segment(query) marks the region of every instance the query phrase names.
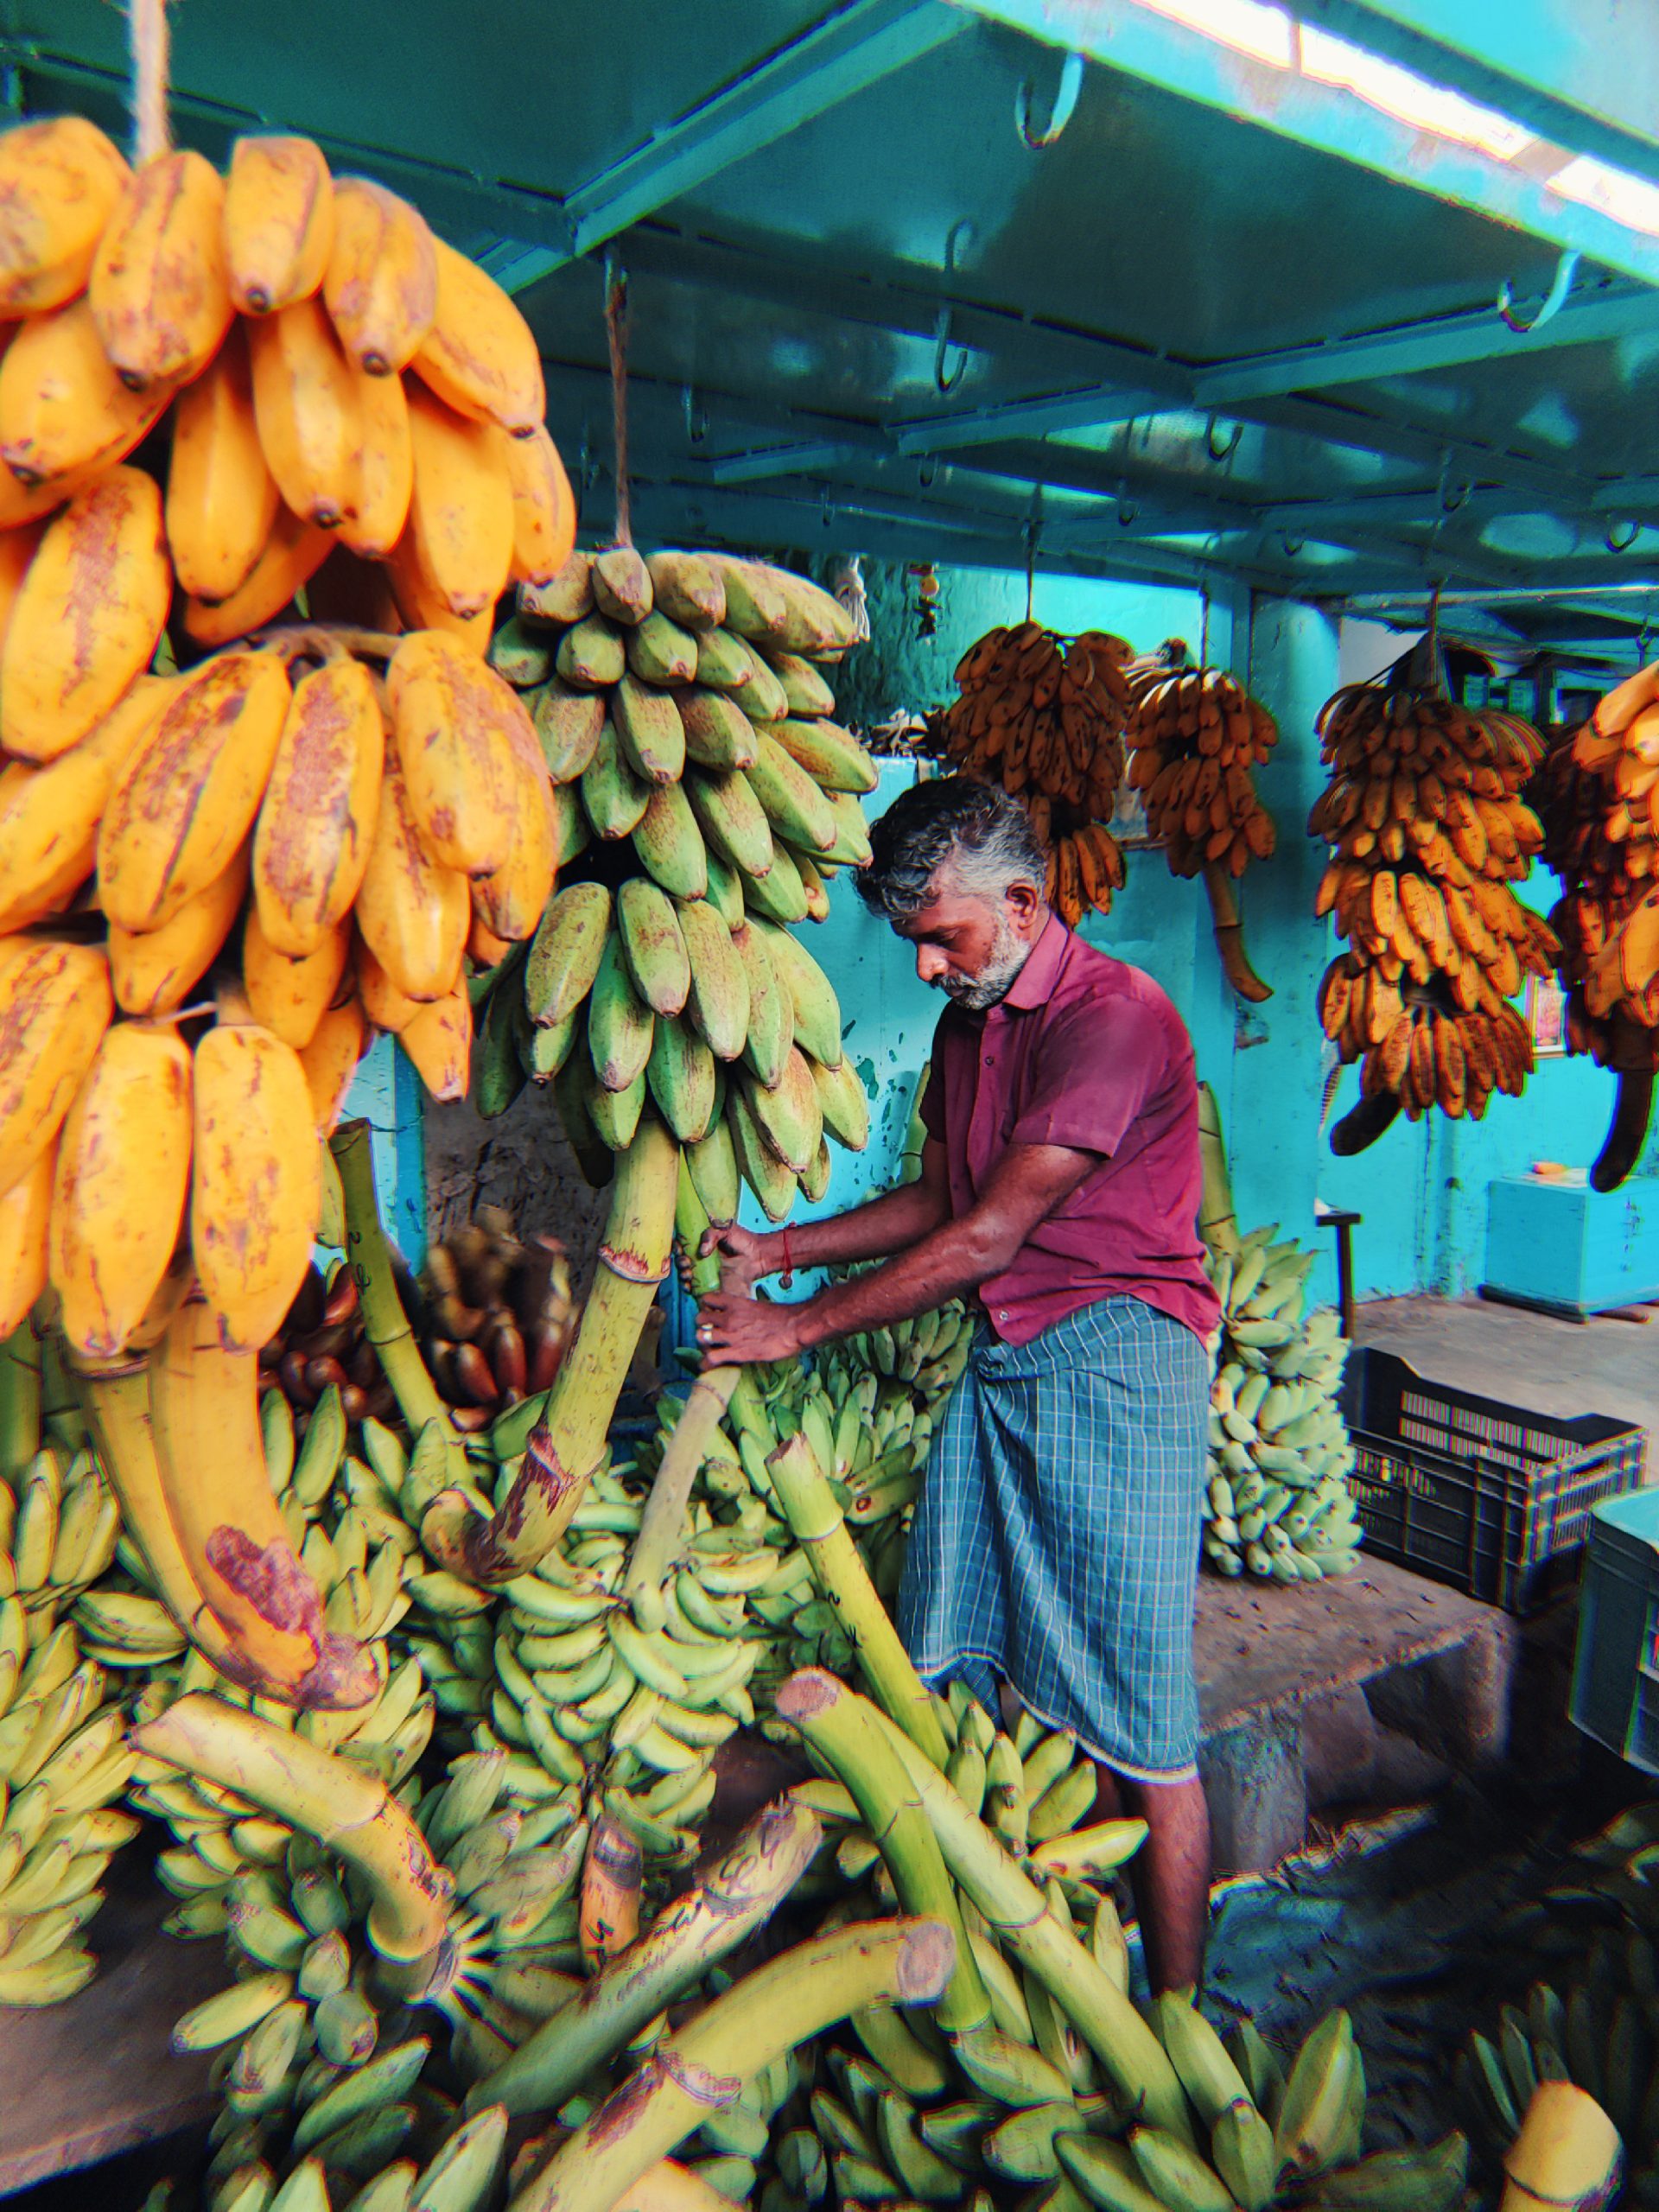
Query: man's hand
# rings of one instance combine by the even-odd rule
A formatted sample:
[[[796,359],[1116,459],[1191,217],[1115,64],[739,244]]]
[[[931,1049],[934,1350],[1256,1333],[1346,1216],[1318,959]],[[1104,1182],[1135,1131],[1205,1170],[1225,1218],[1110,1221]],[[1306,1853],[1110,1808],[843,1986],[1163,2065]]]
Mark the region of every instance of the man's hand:
[[[746,1292],[741,1294],[725,1289],[705,1296],[698,1306],[696,1338],[707,1365],[769,1363],[797,1357],[804,1344],[798,1306],[757,1302]]]
[[[774,1269],[764,1254],[767,1239],[731,1224],[723,1228],[710,1227],[704,1232],[696,1256],[699,1259],[719,1256],[721,1289],[744,1297],[751,1293],[756,1281]],[[691,1257],[677,1243],[676,1254],[681,1284],[689,1293],[693,1290]]]

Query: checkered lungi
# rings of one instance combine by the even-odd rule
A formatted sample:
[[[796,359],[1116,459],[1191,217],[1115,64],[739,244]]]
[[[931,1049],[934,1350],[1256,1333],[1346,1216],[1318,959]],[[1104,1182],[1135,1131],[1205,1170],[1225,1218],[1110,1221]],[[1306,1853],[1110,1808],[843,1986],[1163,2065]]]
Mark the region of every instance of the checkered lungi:
[[[1131,1779],[1176,1780],[1196,1771],[1199,1721],[1192,1656],[1193,1604],[1206,1459],[1211,1356],[1192,1330],[1135,1297],[1116,1296],[1089,1305],[1019,1347],[999,1341],[984,1324],[935,1438],[898,1599],[899,1632],[924,1678],[962,1677],[996,1717],[995,1676],[1004,1677],[1035,1719],[1074,1732],[1089,1752]]]

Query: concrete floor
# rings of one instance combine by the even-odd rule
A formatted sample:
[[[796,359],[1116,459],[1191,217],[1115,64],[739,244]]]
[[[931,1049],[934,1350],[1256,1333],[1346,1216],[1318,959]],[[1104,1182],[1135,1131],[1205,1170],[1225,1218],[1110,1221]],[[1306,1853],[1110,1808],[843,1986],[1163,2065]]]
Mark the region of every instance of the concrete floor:
[[[1659,1478],[1659,1309],[1637,1309],[1650,1316],[1645,1323],[1601,1316],[1582,1324],[1482,1300],[1411,1296],[1363,1303],[1356,1311],[1356,1341],[1394,1352],[1409,1362],[1425,1376],[1537,1412],[1561,1416],[1597,1414],[1640,1423],[1649,1433],[1647,1481]]]

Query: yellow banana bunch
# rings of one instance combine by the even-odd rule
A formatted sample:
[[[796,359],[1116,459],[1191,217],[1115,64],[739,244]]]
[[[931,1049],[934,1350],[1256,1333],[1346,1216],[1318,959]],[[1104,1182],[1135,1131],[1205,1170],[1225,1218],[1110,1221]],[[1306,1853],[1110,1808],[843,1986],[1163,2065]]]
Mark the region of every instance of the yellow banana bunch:
[[[1373,1141],[1402,1106],[1411,1120],[1436,1106],[1451,1116],[1481,1116],[1494,1089],[1517,1096],[1533,1064],[1529,1032],[1510,1001],[1529,975],[1548,975],[1559,948],[1554,931],[1514,894],[1543,841],[1542,826],[1520,795],[1542,755],[1541,740],[1516,715],[1465,709],[1447,696],[1437,662],[1425,661],[1383,683],[1348,687],[1328,702],[1319,723],[1333,781],[1313,809],[1308,829],[1335,847],[1315,902],[1351,945],[1329,966],[1318,991],[1321,1024],[1345,1061],[1362,1059],[1362,1104],[1332,1135],[1334,1150],[1355,1150]]]

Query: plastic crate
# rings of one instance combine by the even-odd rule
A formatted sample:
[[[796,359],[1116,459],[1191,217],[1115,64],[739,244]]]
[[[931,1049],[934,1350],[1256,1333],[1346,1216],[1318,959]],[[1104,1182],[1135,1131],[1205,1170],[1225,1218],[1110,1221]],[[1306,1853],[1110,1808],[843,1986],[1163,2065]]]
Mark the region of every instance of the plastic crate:
[[[1393,1354],[1363,1346],[1349,1354],[1340,1400],[1357,1457],[1351,1483],[1368,1548],[1516,1614],[1526,1613],[1537,1600],[1545,1567],[1585,1545],[1593,1509],[1640,1486],[1646,1433],[1628,1423],[1594,1414],[1566,1419],[1537,1414],[1429,1380]]]
[[[1581,1732],[1645,1771],[1659,1774],[1659,1487],[1604,1503],[1592,1515],[1585,1563],[1569,1714]]]

